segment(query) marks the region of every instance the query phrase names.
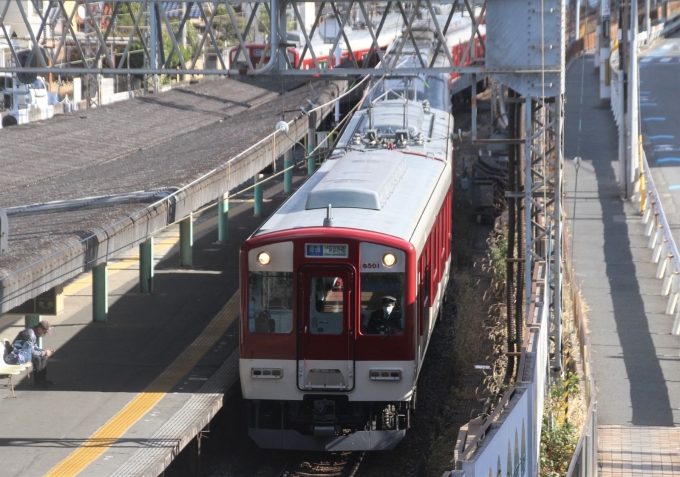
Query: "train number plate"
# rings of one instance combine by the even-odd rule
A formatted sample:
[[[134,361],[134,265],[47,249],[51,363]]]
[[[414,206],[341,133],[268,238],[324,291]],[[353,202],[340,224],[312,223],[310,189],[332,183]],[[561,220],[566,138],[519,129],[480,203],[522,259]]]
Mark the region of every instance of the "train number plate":
[[[309,258],[348,258],[348,245],[344,244],[306,244],[306,251],[305,256]]]

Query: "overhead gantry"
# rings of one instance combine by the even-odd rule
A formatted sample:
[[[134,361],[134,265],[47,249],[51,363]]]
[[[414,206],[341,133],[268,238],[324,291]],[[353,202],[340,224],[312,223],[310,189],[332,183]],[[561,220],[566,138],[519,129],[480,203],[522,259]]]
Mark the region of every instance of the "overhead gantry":
[[[478,4],[467,0],[445,0],[435,3],[430,0],[374,2],[301,2],[282,0],[263,2],[222,1],[218,2],[171,2],[149,1],[76,2],[57,0],[40,4],[32,0],[8,0],[0,3],[0,37],[6,44],[0,72],[28,80],[39,74],[82,75],[90,102],[97,102],[99,79],[106,75],[144,75],[151,89],[158,90],[162,74],[297,77],[301,79],[346,77],[350,75],[392,75],[399,65],[384,58],[381,40],[391,28],[396,34],[394,39],[396,51],[416,51],[414,66],[399,69],[399,75],[419,74],[427,71],[466,75],[488,75],[512,88],[521,119],[516,127],[516,136],[508,141],[518,159],[514,166],[522,176],[521,187],[507,191],[508,201],[515,202],[524,230],[523,249],[512,259],[523,266],[515,272],[524,275],[524,311],[528,310],[533,262],[545,260],[561,265],[563,120],[566,5],[565,0],[486,0]],[[552,280],[553,338],[558,347],[554,366],[560,368],[561,300],[561,266],[556,266]],[[420,54],[416,40],[417,23],[424,15],[433,18],[432,44],[434,53],[426,59]],[[455,58],[447,44],[449,33],[462,27],[455,18],[468,16],[463,55]],[[348,37],[350,29],[365,29],[367,42],[361,53]],[[338,52],[345,59],[340,70],[332,59]],[[254,51],[251,45],[260,41],[263,47]],[[225,221],[222,225],[222,238],[226,237]],[[213,60],[208,64],[202,60],[209,55]],[[197,27],[203,31],[195,36]]]

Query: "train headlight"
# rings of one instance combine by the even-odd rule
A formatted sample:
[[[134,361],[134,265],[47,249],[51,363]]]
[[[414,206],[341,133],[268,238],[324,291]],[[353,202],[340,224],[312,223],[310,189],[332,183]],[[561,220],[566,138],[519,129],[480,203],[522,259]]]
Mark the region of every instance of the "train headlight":
[[[382,261],[385,267],[390,268],[396,264],[397,260],[396,256],[392,253],[387,253],[383,255]]]
[[[270,254],[267,252],[262,252],[258,254],[257,259],[260,264],[264,266],[268,265],[270,263],[271,259]]]

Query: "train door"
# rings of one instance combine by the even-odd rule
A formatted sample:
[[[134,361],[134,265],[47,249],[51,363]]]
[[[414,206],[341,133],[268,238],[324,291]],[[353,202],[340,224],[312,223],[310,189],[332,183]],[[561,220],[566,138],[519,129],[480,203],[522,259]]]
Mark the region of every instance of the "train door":
[[[349,266],[315,265],[302,267],[298,277],[299,302],[298,311],[298,344],[297,348],[298,386],[300,390],[315,391],[351,391],[354,386],[354,325],[355,295],[354,291],[355,279],[353,270]]]

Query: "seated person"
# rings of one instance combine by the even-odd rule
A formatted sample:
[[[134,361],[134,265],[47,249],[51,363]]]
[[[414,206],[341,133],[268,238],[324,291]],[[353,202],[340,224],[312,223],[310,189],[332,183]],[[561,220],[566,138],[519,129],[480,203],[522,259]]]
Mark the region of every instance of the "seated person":
[[[33,327],[25,329],[19,333],[13,342],[12,347],[12,351],[6,356],[4,361],[8,364],[23,364],[28,361],[32,361],[34,381],[34,385],[40,387],[48,387],[52,385],[52,382],[47,380],[47,371],[46,367],[48,358],[55,352],[52,350],[46,350],[42,349],[37,346],[37,339],[51,333],[51,327],[49,321],[43,320]]]
[[[366,334],[387,334],[400,333],[402,330],[401,321],[402,317],[400,312],[393,311],[396,303],[396,298],[389,296],[382,296],[382,309],[374,311],[371,315],[366,326]]]
[[[275,320],[272,319],[270,314],[268,310],[263,310],[256,315],[255,320],[255,332],[266,333],[271,333],[275,332],[275,327],[276,325]]]

